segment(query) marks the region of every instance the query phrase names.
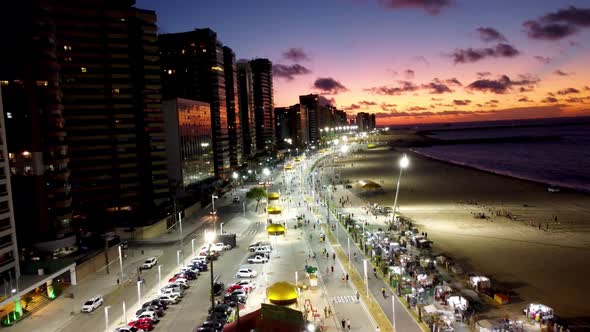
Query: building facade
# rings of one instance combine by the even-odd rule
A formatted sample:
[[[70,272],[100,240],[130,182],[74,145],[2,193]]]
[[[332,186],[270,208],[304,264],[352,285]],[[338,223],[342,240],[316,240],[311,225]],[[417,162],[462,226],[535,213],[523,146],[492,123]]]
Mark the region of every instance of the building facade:
[[[184,189],[198,184],[215,176],[212,139],[211,112],[209,104],[185,99],[179,98],[165,101],[162,106],[165,118],[165,125],[167,152],[167,158],[168,178]]]
[[[296,104],[289,107],[279,107],[275,108],[275,123],[276,143],[278,148],[283,149],[302,149],[307,143],[306,136],[307,138],[307,128],[302,120],[305,119],[303,108],[300,104]]]
[[[272,62],[267,59],[255,59],[250,61],[253,80],[253,90],[255,117],[256,139],[257,154],[264,154],[269,153],[274,149],[275,141],[274,101],[273,96]]]
[[[358,112],[356,118],[356,122],[359,131],[370,131],[375,129],[375,115],[370,113],[360,112]]]
[[[228,123],[223,45],[217,40],[217,34],[209,29],[196,29],[188,32],[165,34],[159,35],[159,44],[161,52],[163,95],[165,99],[180,98],[205,102],[209,104],[211,109],[211,124],[213,131],[214,168],[216,177],[221,178],[228,178],[230,170]]]
[[[2,88],[0,85],[0,181],[0,279],[6,282],[6,280],[18,279],[20,275],[19,260],[15,222],[15,217],[13,211],[13,201],[11,183],[11,176],[9,166],[8,151],[6,141],[5,122],[2,98]]]
[[[230,47],[225,46],[223,47],[224,59],[224,65],[225,81],[227,108],[228,130],[229,152],[230,165],[233,169],[237,169],[242,166],[242,147],[243,143],[239,103],[237,71],[235,56],[235,54]]]
[[[245,60],[237,61],[238,92],[243,143],[243,152],[245,156],[252,157],[256,154],[256,133],[255,114],[254,103],[253,84],[252,71],[249,62]]]
[[[308,140],[310,144],[317,144],[321,138],[320,133],[319,115],[320,109],[319,95],[315,94],[305,95],[299,96],[299,101],[302,108],[307,118],[306,120],[307,124],[306,128],[308,128]]]

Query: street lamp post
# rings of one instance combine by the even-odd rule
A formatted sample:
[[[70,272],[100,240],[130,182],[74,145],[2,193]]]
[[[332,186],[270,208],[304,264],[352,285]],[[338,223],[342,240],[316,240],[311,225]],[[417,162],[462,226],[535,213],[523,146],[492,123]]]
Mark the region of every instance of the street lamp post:
[[[177,267],[180,267],[180,255],[182,250],[177,250]]]
[[[111,307],[112,306],[107,306],[104,308],[105,320],[105,331],[109,332],[109,310]]]
[[[161,285],[161,269],[162,265],[158,265],[158,287],[162,286]]]
[[[119,261],[121,277],[121,280],[123,280],[123,263],[122,248],[120,244],[118,247]]]
[[[215,199],[218,199],[218,196],[214,195],[210,196],[212,197],[212,215],[216,214],[215,213],[215,205],[214,203]]]
[[[195,240],[197,240],[193,238],[191,241],[192,256],[196,255],[195,254]]]
[[[138,303],[138,304],[141,309],[141,281],[137,281],[137,287]]]
[[[392,294],[392,311],[393,315],[392,319],[392,323],[394,331],[395,331],[396,325],[395,306],[395,296],[396,295]]]
[[[394,200],[393,213],[392,225],[394,224],[397,219],[396,215],[397,209],[397,203],[399,191],[401,177],[402,175],[403,169],[407,168],[409,164],[409,160],[406,155],[407,154],[404,154],[399,163],[400,169],[400,171],[397,183],[395,196]]]
[[[126,303],[123,299],[122,303],[123,311],[124,319],[124,323],[126,324],[128,323],[127,320]]]
[[[367,261],[365,258],[363,261],[364,271],[364,275],[366,290],[366,294],[368,297],[368,283],[367,266]]]

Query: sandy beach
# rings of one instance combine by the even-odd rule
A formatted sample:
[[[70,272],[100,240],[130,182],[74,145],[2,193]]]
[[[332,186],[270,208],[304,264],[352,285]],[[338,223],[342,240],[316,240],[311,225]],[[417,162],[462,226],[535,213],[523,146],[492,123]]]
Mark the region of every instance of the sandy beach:
[[[549,193],[544,185],[506,177],[445,163],[410,153],[411,163],[409,169],[403,174],[399,198],[400,212],[414,221],[434,242],[434,252],[445,253],[461,263],[466,273],[477,272],[491,277],[495,284],[515,292],[519,296],[497,313],[506,310],[516,313],[530,302],[539,302],[553,307],[560,318],[573,319],[590,317],[590,305],[586,302],[590,291],[590,283],[586,282],[590,269],[590,195],[572,192]],[[384,189],[380,194],[359,197],[369,202],[392,206],[398,173],[397,162],[401,154],[387,147],[361,152],[356,156],[336,160],[336,173],[352,181],[369,179],[383,185]],[[483,213],[490,218],[476,219],[474,214]]]

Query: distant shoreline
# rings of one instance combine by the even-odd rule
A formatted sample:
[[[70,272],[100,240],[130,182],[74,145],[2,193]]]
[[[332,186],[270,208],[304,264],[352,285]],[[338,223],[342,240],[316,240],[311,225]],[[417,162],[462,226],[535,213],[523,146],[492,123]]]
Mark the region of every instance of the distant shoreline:
[[[550,183],[535,179],[528,178],[506,173],[499,172],[492,170],[478,167],[466,164],[456,161],[452,161],[439,158],[436,157],[423,152],[417,151],[413,148],[409,148],[408,151],[415,155],[428,159],[439,162],[445,163],[451,165],[483,172],[500,176],[506,177],[525,182],[532,183],[540,185],[547,187],[546,189],[550,187],[558,188],[563,191],[573,192],[586,195],[590,195],[590,190],[585,190],[581,188],[574,187],[562,184]],[[393,147],[393,148],[400,151],[400,149]]]

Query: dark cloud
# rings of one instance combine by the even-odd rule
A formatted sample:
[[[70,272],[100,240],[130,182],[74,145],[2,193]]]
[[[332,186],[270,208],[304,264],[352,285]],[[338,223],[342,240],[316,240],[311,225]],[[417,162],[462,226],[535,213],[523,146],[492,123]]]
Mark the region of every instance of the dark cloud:
[[[419,63],[423,63],[425,66],[429,67],[430,65],[429,61],[423,56],[416,56],[412,58],[413,60]]]
[[[330,105],[334,106],[336,103],[336,102],[335,98],[329,98],[329,99],[321,95],[319,97],[319,104],[323,106]]]
[[[545,64],[549,64],[552,60],[552,58],[548,57],[538,56],[534,56],[535,59],[540,62]]]
[[[435,94],[452,93],[453,91],[446,84],[434,81],[427,84],[422,84],[421,87],[428,90],[430,94]]]
[[[534,101],[530,99],[526,96],[524,96],[520,98],[519,97],[518,102],[532,102]]]
[[[586,91],[590,91],[590,87],[588,86],[584,86],[584,88]]]
[[[405,110],[409,112],[424,111],[429,109],[424,107],[418,106],[412,106],[414,107],[410,107]]]
[[[350,106],[344,107],[343,106],[343,110],[349,111],[353,110],[357,110],[361,108],[361,106],[356,104],[351,104]]]
[[[296,62],[305,61],[309,60],[309,57],[306,53],[302,48],[291,48],[284,52],[283,52],[282,56],[284,59]]]
[[[392,69],[387,69],[387,72],[393,76],[394,77],[398,75],[398,72]]]
[[[578,89],[572,88],[571,88],[572,87],[568,88],[557,91],[557,94],[559,95],[576,94],[581,92]]]
[[[415,71],[410,69],[408,69],[404,71],[404,75],[406,79],[413,79],[415,75]]]
[[[554,73],[555,74],[559,76],[568,76],[571,75],[561,70],[555,70]]]
[[[493,75],[491,74],[493,73],[485,71],[487,72],[480,72],[476,73],[477,77],[481,79],[482,78],[487,77]]]
[[[429,15],[438,15],[441,11],[443,9],[452,5],[454,1],[452,0],[378,0],[378,3],[384,7],[393,9],[406,8],[413,8],[422,10],[426,11]]]
[[[295,76],[308,74],[312,72],[307,68],[301,65],[297,64],[292,65],[274,64],[273,67],[273,76],[276,77],[284,78],[288,80],[294,80]]]
[[[590,97],[572,97],[565,99],[566,102],[571,103],[587,103],[587,100],[590,99]]]
[[[380,95],[400,95],[406,92],[411,92],[416,91],[420,89],[420,87],[408,81],[399,81],[400,86],[396,87],[382,86],[365,89],[365,91]]]
[[[472,111],[454,110],[444,110],[446,111],[441,111],[409,112],[387,112],[389,113],[381,112],[375,113],[377,118],[386,118],[407,117],[422,118],[426,117],[439,116],[448,116],[471,115],[482,115],[486,114],[497,113],[497,110],[476,110]]]
[[[471,102],[471,100],[453,100],[454,105],[459,106],[465,106],[470,104]]]
[[[544,103],[557,103],[559,100],[557,98],[550,96],[547,97],[540,102]]]
[[[318,78],[314,83],[313,87],[316,89],[321,90],[323,94],[334,95],[342,92],[349,91],[346,87],[336,80],[332,78]]]
[[[363,100],[364,101],[359,101],[358,104],[364,106],[374,106],[378,104],[376,102]]]
[[[397,104],[387,103],[382,103],[380,106],[382,110],[389,112],[396,111]]]
[[[521,53],[511,45],[502,43],[501,43],[492,48],[483,48],[475,49],[471,48],[463,49],[456,49],[452,55],[455,64],[464,63],[471,63],[479,61],[483,59],[491,57],[496,58],[511,58],[519,55]]]
[[[462,83],[456,78],[452,78],[444,80],[444,82],[450,85],[462,86]]]
[[[514,81],[510,79],[507,75],[503,75],[498,79],[483,79],[477,80],[468,85],[467,88],[468,90],[475,91],[490,92],[498,94],[503,94],[507,92],[516,86],[523,86],[529,88],[531,88],[539,82],[539,79],[532,76],[526,75],[521,75],[519,80]]]
[[[572,35],[579,31],[580,28],[585,28],[590,27],[590,9],[577,8],[571,5],[569,8],[559,10],[548,14],[536,20],[529,20],[523,23],[526,32],[529,38],[545,40],[558,40]]]
[[[503,35],[495,29],[490,27],[481,27],[476,30],[479,34],[481,40],[485,42],[506,42],[507,40],[504,35]]]

